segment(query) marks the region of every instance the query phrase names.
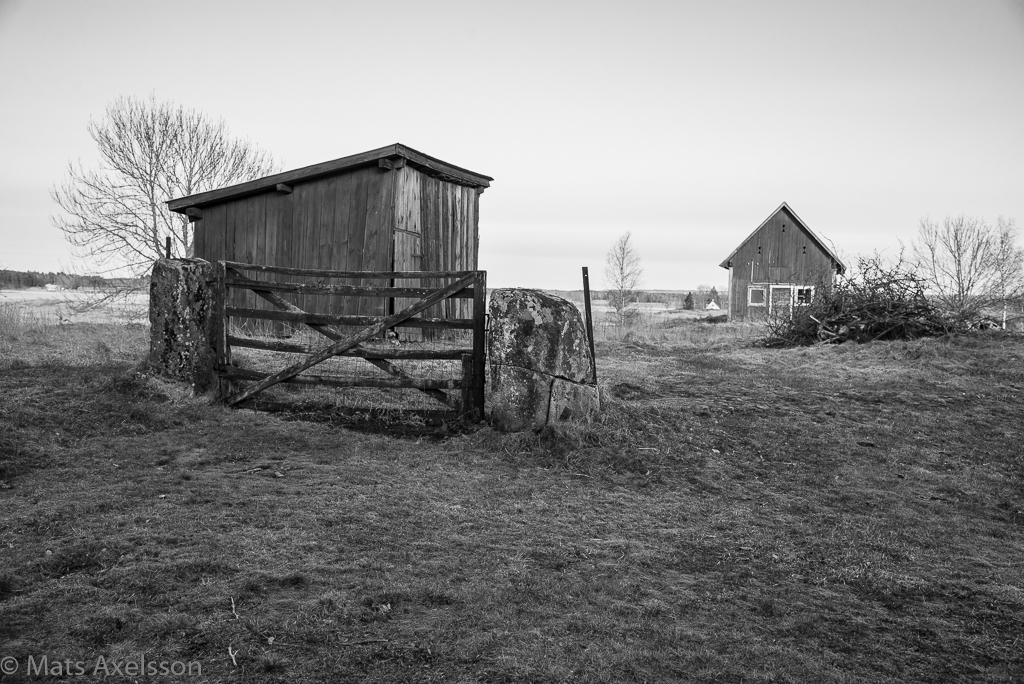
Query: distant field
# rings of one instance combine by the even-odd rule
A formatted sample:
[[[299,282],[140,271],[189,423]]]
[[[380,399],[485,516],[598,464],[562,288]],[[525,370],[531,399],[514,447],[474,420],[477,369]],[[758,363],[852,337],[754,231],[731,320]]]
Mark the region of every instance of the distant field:
[[[0,305],[6,303],[24,307],[33,314],[74,322],[114,323],[137,319],[139,314],[148,315],[148,294],[144,292],[130,298],[127,302],[123,300],[105,305],[96,310],[82,311],[83,307],[103,293],[96,291],[46,291],[39,287],[20,290],[0,290]],[[691,310],[682,310],[663,303],[640,303],[632,305],[644,318],[660,321],[705,317],[722,313],[717,311]],[[592,310],[598,323],[615,310],[605,300],[592,300]],[[582,302],[575,302],[582,312]]]
[[[630,306],[643,314],[666,318],[697,318],[718,313],[715,311],[705,311],[701,309],[693,310],[687,310],[661,303],[637,303]],[[609,305],[608,300],[592,300],[592,311],[602,313],[610,313],[614,311],[613,307]],[[582,311],[582,303],[576,302],[576,303]]]
[[[670,306],[663,303],[639,303],[631,306],[639,313],[632,321],[628,330],[620,330],[616,324],[615,311],[606,300],[593,300],[592,306],[596,338],[619,338],[632,331],[634,335],[639,331],[656,335],[662,328],[678,325],[688,321],[693,322],[712,317],[723,316],[725,312],[718,310],[705,310],[701,309],[687,310]],[[583,302],[574,302],[582,314],[584,310]]]
[[[17,307],[24,309],[24,314],[37,317],[50,322],[87,323],[116,323],[131,322],[148,318],[148,293],[144,292],[130,297],[104,303],[91,309],[89,305],[101,299],[105,293],[97,290],[82,290],[48,291],[41,288],[30,288],[17,290],[0,290],[0,306]]]

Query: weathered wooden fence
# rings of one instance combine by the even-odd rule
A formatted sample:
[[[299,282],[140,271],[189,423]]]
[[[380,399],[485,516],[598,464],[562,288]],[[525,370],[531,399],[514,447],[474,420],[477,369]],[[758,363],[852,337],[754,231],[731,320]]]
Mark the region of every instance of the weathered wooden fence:
[[[337,388],[376,388],[382,390],[417,390],[440,407],[430,411],[410,408],[411,412],[482,419],[484,406],[486,271],[432,272],[350,272],[292,268],[222,261],[217,264],[215,308],[219,320],[216,367],[223,399],[229,406],[268,407],[280,405],[280,401],[265,397],[266,391],[280,384]],[[316,372],[342,357],[364,369],[375,368],[372,373]],[[281,331],[304,327],[330,341],[322,346],[297,340],[302,336],[289,333],[286,340]],[[261,364],[232,363],[238,348],[266,352]],[[459,372],[438,373],[437,361],[446,361]],[[261,334],[252,332],[252,321],[270,321]],[[332,303],[327,307],[309,305],[324,296]],[[429,309],[447,314],[441,317],[426,317]],[[310,312],[307,308],[329,309],[331,313]],[[404,410],[392,401],[387,410]],[[377,300],[365,307],[359,298]],[[379,315],[358,315],[362,311],[372,311]],[[431,343],[446,338],[450,344]],[[302,302],[305,309],[289,299]],[[357,281],[357,285],[337,281]]]

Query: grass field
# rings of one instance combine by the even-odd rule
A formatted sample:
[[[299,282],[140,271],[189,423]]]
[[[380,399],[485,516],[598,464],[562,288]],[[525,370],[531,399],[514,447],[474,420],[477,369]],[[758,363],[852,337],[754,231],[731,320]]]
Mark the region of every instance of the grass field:
[[[0,309],[0,655],[17,658],[20,670],[0,681],[23,681],[28,658],[85,662],[88,682],[96,659],[199,662],[203,674],[162,680],[200,682],[712,682],[1008,682],[1024,680],[1024,342],[1002,335],[789,350],[764,350],[748,344],[752,330],[687,320],[607,337],[597,347],[606,408],[596,425],[506,436],[485,427],[446,439],[386,436],[219,407],[138,370],[148,342],[145,327],[50,324]]]
[[[0,307],[19,311],[21,316],[67,323],[137,323],[146,321],[148,312],[148,292],[138,292],[117,296],[108,291],[91,289],[48,291],[41,287],[16,290],[0,290]]]

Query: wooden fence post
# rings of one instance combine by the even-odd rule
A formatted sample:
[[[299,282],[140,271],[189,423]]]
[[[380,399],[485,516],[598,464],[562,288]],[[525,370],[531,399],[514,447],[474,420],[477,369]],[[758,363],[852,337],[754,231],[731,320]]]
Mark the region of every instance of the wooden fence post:
[[[483,420],[485,416],[485,378],[486,366],[485,359],[486,347],[485,343],[486,329],[486,271],[477,271],[474,283],[473,316],[473,391],[472,404],[475,420]]]
[[[215,332],[216,337],[215,346],[215,370],[218,374],[218,395],[222,400],[234,393],[234,383],[220,372],[230,366],[230,348],[228,342],[229,324],[226,312],[227,306],[227,270],[224,261],[217,261],[215,269],[214,300],[214,315],[216,323]]]
[[[461,417],[465,420],[473,419],[474,407],[475,374],[474,367],[474,354],[464,354],[461,358],[462,376],[461,399],[461,405],[460,409]]]

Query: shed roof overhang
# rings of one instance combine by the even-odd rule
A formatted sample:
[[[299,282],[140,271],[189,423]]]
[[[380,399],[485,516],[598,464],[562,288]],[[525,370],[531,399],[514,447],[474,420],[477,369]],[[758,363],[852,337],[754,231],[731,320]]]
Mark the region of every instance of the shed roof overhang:
[[[774,211],[749,235],[738,245],[719,266],[728,270],[732,265],[732,259],[742,246],[748,241],[773,217],[780,211],[784,209],[793,217],[797,224],[820,249],[833,261],[837,273],[842,274],[846,271],[846,266],[835,254],[833,250],[806,225],[785,201]]]
[[[171,211],[184,214],[188,209],[199,208],[275,189],[278,185],[310,180],[361,167],[377,165],[382,160],[392,160],[403,159],[410,165],[433,176],[462,185],[483,189],[488,187],[493,178],[461,168],[396,143],[382,148],[269,176],[251,181],[171,200],[166,203]]]

